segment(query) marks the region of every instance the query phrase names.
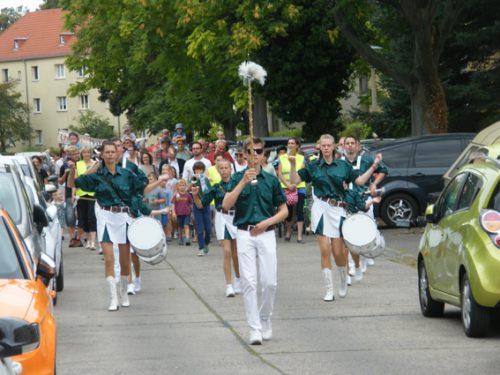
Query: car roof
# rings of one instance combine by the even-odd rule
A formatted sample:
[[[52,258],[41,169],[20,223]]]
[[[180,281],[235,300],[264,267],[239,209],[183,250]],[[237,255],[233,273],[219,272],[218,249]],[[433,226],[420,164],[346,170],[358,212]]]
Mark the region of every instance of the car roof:
[[[475,144],[483,145],[490,144],[500,144],[500,121],[498,121],[484,129],[477,134],[472,141]]]

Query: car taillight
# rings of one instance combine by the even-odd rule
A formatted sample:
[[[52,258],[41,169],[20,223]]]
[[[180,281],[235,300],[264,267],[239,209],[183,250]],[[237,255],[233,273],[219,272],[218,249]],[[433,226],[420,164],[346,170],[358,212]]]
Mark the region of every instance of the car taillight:
[[[494,210],[488,210],[481,215],[480,222],[482,227],[490,236],[495,245],[500,248],[500,213]]]

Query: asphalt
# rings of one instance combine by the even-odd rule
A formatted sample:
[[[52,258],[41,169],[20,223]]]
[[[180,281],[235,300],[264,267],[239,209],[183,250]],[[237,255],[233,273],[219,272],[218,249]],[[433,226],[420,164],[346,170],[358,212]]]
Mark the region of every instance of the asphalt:
[[[221,250],[215,243],[206,257],[196,257],[197,246],[170,245],[166,262],[155,266],[143,265],[143,291],[131,298],[131,307],[112,313],[108,311],[102,257],[95,252],[80,248],[64,248],[65,290],[60,294],[56,312],[58,335],[57,371],[59,375],[72,374],[382,374],[410,374],[437,373],[441,374],[500,373],[500,328],[495,325],[490,336],[484,339],[468,339],[463,332],[458,309],[447,307],[444,318],[430,319],[422,317],[418,303],[417,274],[412,262],[404,259],[413,259],[419,234],[409,231],[386,233],[388,249],[367,271],[364,280],[351,286],[347,297],[328,303],[322,301],[323,291],[317,244],[312,236],[307,236],[305,245],[278,240],[278,287],[273,319],[273,339],[261,346],[247,345],[248,333],[241,296],[225,298]],[[338,273],[334,273],[334,285],[338,288]]]

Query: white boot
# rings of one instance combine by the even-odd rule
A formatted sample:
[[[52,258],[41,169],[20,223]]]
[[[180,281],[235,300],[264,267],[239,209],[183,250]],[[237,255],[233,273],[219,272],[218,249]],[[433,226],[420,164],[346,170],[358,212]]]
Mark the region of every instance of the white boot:
[[[322,272],[323,276],[324,286],[325,284],[326,293],[324,297],[324,301],[332,301],[335,299],[334,294],[333,284],[332,275],[331,269],[327,268],[323,268]]]
[[[128,276],[123,276],[123,274],[120,278],[120,303],[122,307],[129,307],[130,305],[128,294]]]
[[[346,266],[340,266],[342,267],[337,267],[338,270],[340,275],[340,279],[339,294],[340,297],[345,297],[347,294],[347,271]]]
[[[108,284],[110,296],[110,304],[108,308],[108,311],[117,311],[119,307],[118,306],[118,301],[117,290],[115,280],[116,279],[112,276],[108,276],[106,279],[107,284]]]

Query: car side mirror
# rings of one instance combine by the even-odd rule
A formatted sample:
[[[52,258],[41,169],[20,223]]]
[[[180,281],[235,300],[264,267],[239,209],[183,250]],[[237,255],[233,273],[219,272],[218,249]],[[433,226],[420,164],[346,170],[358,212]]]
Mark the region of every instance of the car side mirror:
[[[27,321],[16,318],[6,317],[4,318],[0,318],[0,358],[4,358],[18,355],[32,351],[39,346],[40,337],[39,326],[35,323],[28,323]]]
[[[49,225],[48,219],[45,211],[40,205],[36,204],[35,203],[33,208],[34,214],[34,221],[36,225],[39,232],[40,233],[42,232],[43,228]]]
[[[54,260],[47,254],[42,252],[38,262],[36,271],[36,275],[41,277],[43,282],[47,287],[49,284],[51,279],[55,276],[56,272],[56,265]]]
[[[433,204],[431,204],[427,206],[425,213],[425,217],[426,223],[435,223],[436,221],[435,213],[434,211],[435,205]]]

